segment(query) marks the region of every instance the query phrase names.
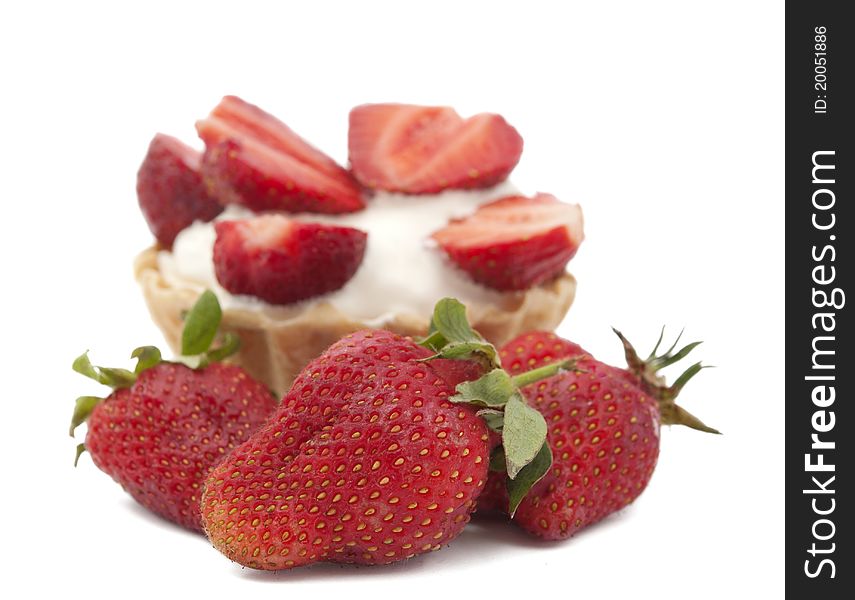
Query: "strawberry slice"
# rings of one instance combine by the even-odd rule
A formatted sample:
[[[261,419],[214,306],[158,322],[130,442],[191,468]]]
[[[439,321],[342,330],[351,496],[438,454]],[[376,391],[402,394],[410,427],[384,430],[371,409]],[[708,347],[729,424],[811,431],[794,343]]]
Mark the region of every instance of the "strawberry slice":
[[[362,185],[369,188],[414,194],[436,193],[449,188],[479,188],[491,186],[505,179],[518,162],[522,151],[523,141],[518,132],[499,115],[483,113],[464,120],[452,108],[394,104],[372,104],[355,107],[349,115],[349,157],[353,174]]]
[[[270,214],[242,220],[216,222],[215,226],[217,237],[214,247],[213,260],[217,279],[224,288],[235,294],[249,294],[273,304],[285,304],[309,298],[339,289],[352,278],[363,260],[368,234],[355,228],[297,221],[278,214]]]
[[[502,291],[527,289],[556,277],[575,254],[584,237],[582,212],[578,205],[564,204],[550,194],[538,194],[531,198],[516,196],[505,197],[483,205],[469,217],[453,221],[446,227],[434,233],[432,237],[456,265],[465,271],[476,281],[486,286]]]
[[[286,125],[261,109],[234,96],[226,96],[207,118],[196,123],[196,127],[207,148],[203,158],[202,171],[206,182],[222,202],[242,204],[256,211],[279,210],[295,212],[342,213],[364,209],[359,187],[347,171],[300,137]]]
[[[213,197],[208,194],[200,173],[201,154],[175,138],[159,133],[152,140],[137,175],[137,192],[139,205],[151,231],[163,247],[170,248],[179,232],[196,220],[209,221],[223,211],[223,206]]]

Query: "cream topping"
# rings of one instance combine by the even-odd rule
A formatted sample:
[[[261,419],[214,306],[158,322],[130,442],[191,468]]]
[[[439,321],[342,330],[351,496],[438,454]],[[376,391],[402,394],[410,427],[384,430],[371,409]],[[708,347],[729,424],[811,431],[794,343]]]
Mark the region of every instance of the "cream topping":
[[[507,182],[486,190],[450,190],[434,195],[411,195],[377,192],[363,211],[341,215],[300,214],[291,217],[309,221],[338,224],[357,228],[368,233],[366,253],[359,270],[345,286],[334,292],[304,301],[308,303],[323,300],[329,302],[346,315],[378,326],[397,314],[429,315],[436,301],[445,296],[456,297],[464,303],[497,303],[503,294],[472,282],[466,275],[450,265],[430,239],[430,235],[447,224],[450,219],[471,214],[481,204],[505,196],[519,193],[513,185]],[[181,232],[175,240],[172,251],[161,251],[158,256],[159,270],[169,284],[176,287],[209,288],[215,292],[224,308],[237,308],[251,310],[276,310],[272,306],[252,296],[234,295],[222,288],[216,280],[212,258],[216,234],[212,223],[196,222]],[[253,213],[237,205],[230,205],[216,220],[225,220],[251,217]]]

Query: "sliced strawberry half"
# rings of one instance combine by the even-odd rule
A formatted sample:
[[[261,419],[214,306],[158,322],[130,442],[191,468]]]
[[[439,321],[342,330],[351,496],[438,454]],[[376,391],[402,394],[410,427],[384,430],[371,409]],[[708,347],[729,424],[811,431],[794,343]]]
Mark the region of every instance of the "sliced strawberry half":
[[[171,248],[178,233],[196,220],[209,221],[223,211],[223,206],[213,197],[208,194],[200,173],[201,154],[173,137],[158,133],[152,140],[137,175],[137,195],[140,208],[152,233],[163,247]]]
[[[478,188],[491,186],[505,179],[513,169],[521,156],[523,141],[518,132],[499,115],[483,113],[464,120],[452,108],[394,104],[372,104],[355,107],[349,115],[349,158],[354,176],[364,187],[414,194],[434,193],[451,188]]]
[[[355,228],[304,222],[276,214],[270,214],[243,220],[216,222],[215,227],[217,235],[213,255],[216,276],[221,285],[231,293],[252,295],[273,304],[285,304],[309,298],[339,289],[352,278],[363,260],[368,234]]]
[[[222,202],[242,204],[254,210],[282,210],[295,212],[342,213],[360,210],[365,207],[358,185],[348,172],[323,153],[312,146],[282,122],[259,108],[234,96],[226,96],[207,118],[196,123],[196,129],[207,146],[201,170],[210,189]]]
[[[481,284],[502,291],[527,289],[556,277],[565,269],[567,263],[575,254],[584,237],[582,212],[580,206],[563,203],[550,194],[538,194],[531,198],[516,196],[505,197],[483,205],[473,214],[466,218],[453,221],[446,227],[434,233],[432,237],[453,262]]]

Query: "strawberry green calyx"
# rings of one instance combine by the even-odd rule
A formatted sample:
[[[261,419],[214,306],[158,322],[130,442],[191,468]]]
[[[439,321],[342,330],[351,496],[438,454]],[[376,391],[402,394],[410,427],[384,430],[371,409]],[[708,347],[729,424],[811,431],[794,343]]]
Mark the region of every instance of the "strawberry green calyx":
[[[194,369],[202,368],[213,362],[221,361],[238,351],[240,344],[240,339],[232,333],[223,334],[220,345],[216,348],[210,348],[217,335],[222,318],[222,311],[215,294],[209,290],[205,290],[185,317],[185,322],[182,334],[181,355],[175,361]]]
[[[465,305],[454,299],[447,298],[437,302],[428,335],[421,344],[437,353],[427,359],[446,358],[462,360],[477,360],[487,372],[477,380],[464,382],[456,386],[456,394],[449,399],[453,402],[473,406],[491,429],[501,434],[502,444],[499,450],[499,468],[507,473],[511,515],[532,486],[547,473],[552,462],[552,455],[547,443],[547,424],[540,412],[527,404],[519,388],[555,375],[564,370],[573,369],[578,360],[572,359],[556,362],[513,377],[502,368],[496,348],[473,330],[466,319]]]
[[[692,342],[675,351],[682,335],[682,331],[667,351],[660,355],[656,355],[664,336],[664,327],[663,327],[656,345],[646,359],[641,359],[632,345],[620,331],[613,329],[623,345],[629,372],[639,379],[642,389],[658,400],[662,424],[670,425],[674,424],[686,426],[706,433],[721,434],[718,430],[706,425],[699,419],[675,403],[678,395],[687,382],[703,369],[711,367],[700,362],[692,364],[670,386],[666,384],[663,376],[659,374],[660,370],[683,359],[702,342]]]
[[[160,362],[160,351],[153,347],[144,347],[135,349],[131,357],[139,359],[134,372],[125,369],[94,366],[89,359],[87,351],[75,359],[72,365],[73,370],[99,383],[115,390],[132,386],[140,372]],[[69,430],[69,435],[74,438],[74,432],[77,427],[87,420],[96,406],[106,399],[95,396],[81,396],[76,399],[75,406]],[[79,449],[75,463],[84,449]]]
[[[437,302],[430,324],[428,336],[419,344],[437,353],[425,360],[437,358],[472,360],[479,362],[487,370],[500,367],[500,360],[496,348],[482,337],[479,333],[472,329],[466,317],[466,307],[457,300],[452,298],[444,298]]]
[[[532,461],[546,441],[547,437],[547,424],[541,413],[527,404],[524,397],[517,391],[510,398],[505,406],[502,433],[502,444],[506,457],[506,469],[510,480],[516,478],[520,471]]]
[[[200,296],[185,318],[185,323],[182,332],[182,355],[189,356],[205,353],[210,347],[215,337],[222,318],[222,312],[218,300],[213,292],[206,290]]]
[[[552,463],[552,454],[547,442],[547,424],[541,413],[527,404],[525,398],[520,392],[521,387],[553,376],[565,370],[574,368],[577,359],[566,359],[512,377],[501,368],[492,370],[475,381],[463,382],[456,387],[456,394],[449,399],[454,403],[463,403],[482,408],[476,413],[485,420],[489,428],[501,434],[502,442],[491,459],[491,469],[506,471],[509,500],[509,513],[511,518],[519,504],[528,492],[548,471]]]
[[[174,362],[183,364],[193,369],[203,368],[212,362],[220,361],[235,353],[239,347],[239,337],[230,333],[223,334],[220,345],[211,349],[221,321],[222,313],[216,296],[208,289],[200,297],[185,317],[185,324],[182,336],[182,354]],[[72,365],[72,370],[114,390],[131,387],[141,373],[164,362],[161,351],[153,346],[142,346],[133,350],[131,358],[136,359],[137,363],[133,371],[121,368],[112,368],[93,365],[88,356],[88,351],[76,358]],[[95,396],[81,396],[76,400],[69,431],[70,436],[74,437],[75,429],[87,420],[95,408],[107,399]],[[75,460],[75,467],[80,456],[86,449],[84,444],[78,444]]]
[[[145,370],[154,366],[162,362],[162,356],[160,351],[157,347],[151,346],[137,347],[132,353],[130,357],[138,360],[137,364],[134,371],[134,375],[138,375]]]
[[[82,396],[77,398],[69,431],[69,436],[74,437],[74,432],[77,427],[87,420],[96,406],[102,402],[104,398],[93,396]]]
[[[73,370],[102,384],[115,389],[129,387],[136,381],[136,374],[125,369],[100,367],[93,366],[88,357],[88,350],[75,359],[72,365]]]
[[[546,475],[552,465],[553,459],[551,450],[548,443],[544,443],[533,460],[520,471],[516,478],[505,480],[508,494],[508,514],[512,518],[523,499],[531,488]],[[506,458],[504,448],[500,445],[491,454],[490,471],[500,472],[505,471]]]
[[[78,463],[80,457],[86,450],[85,444],[81,443],[76,446],[76,453],[74,461],[74,466],[76,467]]]

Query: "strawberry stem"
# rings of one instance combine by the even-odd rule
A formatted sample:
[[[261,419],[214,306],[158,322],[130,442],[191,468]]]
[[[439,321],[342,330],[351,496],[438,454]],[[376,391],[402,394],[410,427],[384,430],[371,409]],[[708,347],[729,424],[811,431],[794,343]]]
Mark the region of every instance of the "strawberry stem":
[[[528,385],[553,376],[564,370],[571,370],[579,360],[575,358],[571,358],[530,370],[511,378],[517,388],[522,388]]]

